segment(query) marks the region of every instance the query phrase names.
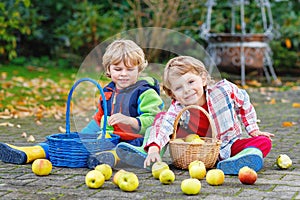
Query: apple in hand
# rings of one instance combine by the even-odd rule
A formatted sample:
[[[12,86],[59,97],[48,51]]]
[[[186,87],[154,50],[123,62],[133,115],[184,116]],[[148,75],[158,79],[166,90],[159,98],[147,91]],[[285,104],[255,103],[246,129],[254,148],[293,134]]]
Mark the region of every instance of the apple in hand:
[[[95,170],[98,170],[99,171],[104,175],[105,179],[105,180],[109,180],[111,178],[112,174],[112,168],[107,164],[99,164],[101,165],[97,165],[95,168]]]
[[[158,161],[156,162],[152,165],[152,169],[151,169],[153,177],[156,179],[159,179],[159,176],[162,171],[166,169],[170,169],[169,168],[168,164],[162,161]]]
[[[191,142],[195,139],[197,138],[200,139],[200,136],[197,134],[190,134],[185,137],[185,142]]]
[[[52,163],[47,159],[36,159],[32,164],[32,169],[33,173],[39,176],[45,176],[50,174],[52,170]]]
[[[203,162],[196,160],[198,161],[193,161],[193,162],[189,164],[188,168],[190,177],[193,178],[199,179],[203,179],[205,177],[206,173],[206,168]]]
[[[85,177],[85,181],[86,185],[90,188],[99,188],[103,185],[105,181],[105,177],[104,176],[100,171],[96,170],[92,170],[88,172]]]
[[[112,182],[116,185],[118,186],[118,179],[120,176],[122,174],[126,172],[128,172],[122,169],[121,169],[114,174]]]
[[[137,189],[139,185],[139,181],[137,175],[132,172],[125,172],[121,174],[118,179],[118,185],[120,189],[127,192],[131,192]]]
[[[238,177],[241,183],[251,185],[255,183],[257,179],[257,173],[252,169],[247,166],[246,166],[244,167],[243,167],[239,170]]]
[[[206,180],[208,184],[213,186],[222,185],[224,183],[225,177],[224,172],[222,170],[218,169],[212,169],[208,171],[206,175]]]
[[[173,183],[175,179],[175,175],[173,171],[169,169],[166,169],[162,171],[159,176],[159,179],[161,183],[166,185],[169,184]]]
[[[199,193],[201,189],[201,183],[198,179],[192,178],[188,178],[190,179],[186,179],[181,182],[181,189],[184,194],[191,195],[195,195]]]

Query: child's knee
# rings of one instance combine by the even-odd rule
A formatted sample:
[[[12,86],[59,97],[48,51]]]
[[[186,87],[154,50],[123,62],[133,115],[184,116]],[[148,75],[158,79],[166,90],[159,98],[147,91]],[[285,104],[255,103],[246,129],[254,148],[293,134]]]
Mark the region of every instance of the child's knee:
[[[262,154],[263,152],[263,157],[266,157],[269,152],[271,151],[272,145],[272,140],[269,138],[265,136],[258,136],[260,147],[261,145]]]

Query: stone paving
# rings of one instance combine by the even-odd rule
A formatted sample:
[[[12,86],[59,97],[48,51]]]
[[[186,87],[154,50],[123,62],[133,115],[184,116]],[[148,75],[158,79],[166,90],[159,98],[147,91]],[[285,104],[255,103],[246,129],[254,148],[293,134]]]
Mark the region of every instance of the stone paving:
[[[231,199],[300,199],[300,162],[299,158],[300,138],[300,108],[293,108],[291,103],[300,101],[300,88],[295,88],[294,90],[282,91],[278,91],[271,89],[249,89],[249,93],[257,111],[260,122],[260,126],[262,130],[271,132],[276,135],[273,139],[273,148],[271,152],[265,160],[264,168],[258,174],[258,179],[254,185],[245,185],[241,184],[236,176],[226,176],[224,184],[220,186],[211,186],[207,184],[205,180],[201,180],[202,187],[200,194],[193,196],[184,195],[181,191],[180,186],[181,181],[189,176],[187,171],[175,169],[171,164],[169,153],[167,150],[164,158],[176,175],[176,179],[174,183],[170,185],[163,185],[152,177],[151,173],[143,169],[127,168],[125,169],[136,173],[140,181],[138,189],[134,192],[123,192],[113,184],[111,180],[105,182],[102,188],[98,189],[88,189],[84,182],[85,176],[89,169],[81,168],[64,168],[54,167],[52,172],[49,176],[39,177],[32,173],[31,168],[31,164],[21,165],[17,165],[7,164],[0,161],[0,199],[114,199]],[[21,138],[21,133],[24,131],[35,136],[37,142],[42,142],[46,136],[57,132],[57,126],[64,126],[64,120],[46,119],[42,119],[43,126],[37,126],[32,118],[23,118],[21,119],[11,119],[7,120],[1,119],[0,123],[8,121],[15,125],[19,124],[22,128],[0,126],[1,141],[11,143],[17,145],[29,145],[25,138]],[[287,170],[281,170],[276,167],[275,160],[279,154],[287,154],[293,161],[293,166]],[[281,123],[285,121],[293,122],[293,126],[289,127],[283,127]]]

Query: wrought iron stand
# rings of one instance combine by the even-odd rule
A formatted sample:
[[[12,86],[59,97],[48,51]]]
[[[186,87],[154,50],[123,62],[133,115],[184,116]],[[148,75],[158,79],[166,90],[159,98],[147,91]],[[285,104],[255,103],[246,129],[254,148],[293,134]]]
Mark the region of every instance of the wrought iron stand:
[[[207,0],[206,7],[207,5],[207,13],[206,22],[201,26],[200,37],[206,40],[208,43],[207,52],[211,55],[217,66],[222,68],[229,67],[240,67],[241,73],[241,84],[245,86],[245,81],[246,67],[259,69],[262,68],[268,82],[271,82],[270,72],[275,84],[281,84],[280,80],[277,77],[274,70],[271,57],[272,53],[268,43],[273,37],[272,31],[273,27],[273,21],[269,0],[255,0],[258,6],[260,7],[264,33],[246,33],[245,13],[244,6],[250,2],[246,0],[229,0],[229,4],[231,8],[231,29],[230,33],[211,33],[211,17],[213,8],[216,4],[216,0]],[[236,34],[236,18],[235,14],[238,7],[240,11],[240,16],[241,32]]]

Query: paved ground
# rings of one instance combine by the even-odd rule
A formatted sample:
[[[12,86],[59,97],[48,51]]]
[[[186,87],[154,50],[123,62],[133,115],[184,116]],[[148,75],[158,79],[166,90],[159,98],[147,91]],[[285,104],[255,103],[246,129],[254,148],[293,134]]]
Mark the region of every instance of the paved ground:
[[[62,168],[54,167],[51,175],[44,177],[38,177],[31,172],[31,165],[13,165],[4,163],[0,161],[0,199],[100,199],[104,198],[111,199],[219,199],[300,199],[300,162],[299,158],[300,138],[300,108],[293,108],[291,103],[300,101],[300,88],[294,88],[296,89],[283,92],[272,90],[260,89],[250,90],[250,95],[257,110],[260,121],[260,127],[264,130],[277,134],[273,141],[273,148],[271,152],[265,160],[265,166],[258,174],[258,179],[255,185],[245,185],[241,184],[236,176],[226,176],[224,185],[218,186],[211,186],[207,184],[205,180],[201,180],[202,186],[201,193],[195,196],[187,196],[183,194],[180,189],[180,184],[183,179],[188,178],[188,171],[173,169],[176,175],[176,181],[171,185],[161,185],[159,181],[154,179],[149,172],[142,169],[126,169],[136,173],[140,181],[140,185],[137,191],[130,193],[123,192],[112,184],[111,180],[106,182],[101,189],[88,189],[84,182],[85,174],[90,170],[82,168],[78,169]],[[33,119],[27,119],[0,120],[0,123],[10,121],[16,127],[8,127],[0,126],[1,141],[12,143],[18,145],[24,145],[28,144],[25,139],[21,137],[21,133],[24,131],[35,136],[37,142],[43,141],[46,135],[56,133],[58,125],[64,126],[64,120],[42,119],[43,125],[38,127],[35,123]],[[287,170],[280,170],[274,165],[276,158],[280,154],[287,154],[293,159],[293,166]],[[293,127],[282,127],[282,121],[294,122]],[[168,151],[164,160],[171,164]],[[276,104],[269,104],[268,102],[274,102],[275,99]],[[16,128],[17,124],[21,125],[21,128]]]

